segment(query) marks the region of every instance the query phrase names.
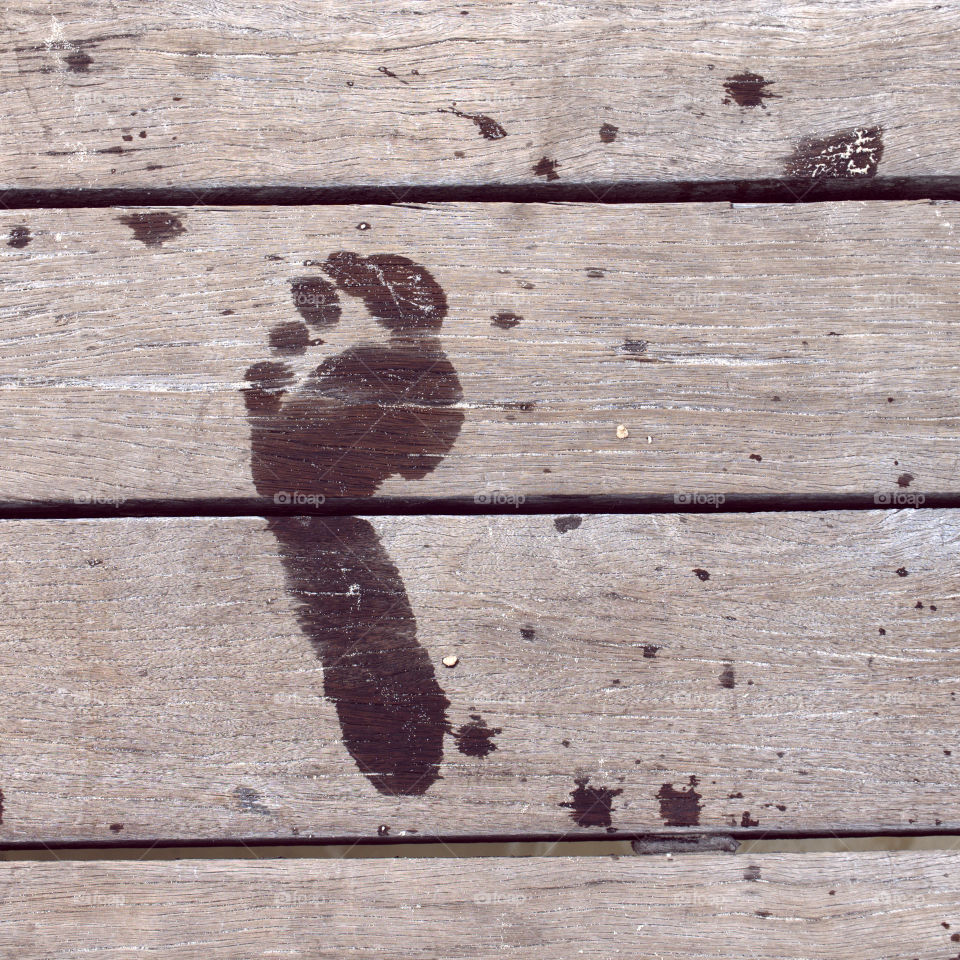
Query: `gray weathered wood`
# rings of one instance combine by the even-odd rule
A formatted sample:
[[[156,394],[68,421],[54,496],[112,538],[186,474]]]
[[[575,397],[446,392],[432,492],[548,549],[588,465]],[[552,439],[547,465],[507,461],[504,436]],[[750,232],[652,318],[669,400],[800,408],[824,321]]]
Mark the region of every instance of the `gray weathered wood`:
[[[170,0],[134,6],[71,0],[53,7],[44,0],[24,0],[2,12],[0,81],[6,121],[0,139],[0,187],[182,187],[203,190],[226,185],[289,186],[594,183],[600,196],[613,180],[649,184],[807,175],[956,176],[959,172],[957,49],[960,9],[954,0],[853,0],[825,5],[724,0],[701,6],[583,0],[537,4],[508,0],[453,5],[431,1],[394,7],[343,0],[254,7],[240,0],[186,5]],[[849,158],[825,141],[857,131],[866,150]],[[839,162],[818,163],[809,156],[824,150]]]
[[[717,960],[876,960],[942,960],[955,955],[960,884],[957,853],[712,855],[675,857],[445,860],[233,862],[213,859],[162,863],[21,863],[0,865],[0,912],[8,954],[42,960],[83,960],[92,954],[105,960],[161,955],[167,960],[247,960],[251,957],[464,958],[479,960],[508,956],[531,960],[608,960],[613,956]]]
[[[183,839],[577,835],[660,831],[960,829],[956,779],[960,757],[958,616],[960,513],[928,510],[705,515],[376,518],[369,521],[393,570],[374,555],[382,548],[349,537],[341,520],[318,519],[313,535],[329,529],[336,566],[306,585],[332,621],[349,595],[357,600],[344,637],[360,651],[401,631],[404,588],[417,641],[448,701],[442,762],[405,796],[383,793],[358,769],[356,720],[342,726],[324,688],[325,670],[300,622],[274,537],[260,518],[0,522],[0,767],[4,804],[0,842]],[[367,611],[383,595],[391,599],[382,631]]]
[[[731,208],[728,204],[601,207],[586,205],[441,205],[410,209],[394,207],[32,211],[0,215],[0,265],[0,417],[5,427],[0,459],[0,502],[256,498],[250,462],[251,433],[241,393],[249,367],[275,357],[269,346],[271,331],[299,320],[292,280],[325,277],[322,266],[334,251],[407,256],[426,268],[445,291],[449,309],[438,339],[458,376],[463,396],[452,408],[462,422],[444,459],[404,480],[395,464],[375,496],[493,500],[558,494],[685,497],[698,493],[790,495],[957,493],[960,444],[956,294],[960,281],[956,204],[917,202]],[[343,295],[342,320],[292,363],[298,377],[361,339],[383,343],[387,336],[355,297]],[[336,495],[343,458],[316,453],[328,484],[305,472],[291,481],[302,494]],[[351,425],[341,405],[330,421],[354,459],[372,442],[367,431]],[[420,424],[427,415],[401,390],[393,403]]]

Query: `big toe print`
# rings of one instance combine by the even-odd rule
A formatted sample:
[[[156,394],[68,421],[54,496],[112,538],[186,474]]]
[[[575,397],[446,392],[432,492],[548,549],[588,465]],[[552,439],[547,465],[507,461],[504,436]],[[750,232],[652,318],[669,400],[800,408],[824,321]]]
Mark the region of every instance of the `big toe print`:
[[[244,396],[251,427],[253,481],[260,495],[285,503],[292,497],[363,497],[372,495],[388,476],[419,480],[436,467],[455,442],[463,421],[461,384],[436,335],[448,310],[444,291],[426,269],[402,256],[333,253],[322,266],[325,277],[299,277],[291,281],[292,298],[301,319],[282,323],[270,332],[271,358],[248,368]],[[379,792],[398,795],[423,794],[439,776],[448,703],[429,657],[417,641],[417,625],[401,578],[370,523],[359,518],[271,518],[268,525],[278,540],[288,587],[298,604],[298,619],[324,665],[324,694],[335,704],[347,751]],[[290,361],[322,341],[314,337],[341,321],[340,293],[360,299],[368,310],[391,334],[388,344],[360,343],[324,361],[298,385]]]

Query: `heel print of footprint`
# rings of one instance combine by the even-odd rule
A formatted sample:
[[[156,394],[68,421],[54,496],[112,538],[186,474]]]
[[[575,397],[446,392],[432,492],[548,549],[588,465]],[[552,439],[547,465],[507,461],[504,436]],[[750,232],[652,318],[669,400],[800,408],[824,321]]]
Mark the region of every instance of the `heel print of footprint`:
[[[257,362],[247,370],[244,395],[251,431],[253,480],[259,495],[280,502],[293,493],[330,499],[371,496],[393,474],[413,481],[429,474],[453,446],[463,421],[461,385],[436,336],[447,313],[446,295],[427,269],[402,256],[336,252],[323,263],[324,277],[301,277],[290,282],[295,305],[302,319],[279,324],[269,334],[274,360]],[[428,655],[417,641],[417,626],[402,579],[370,523],[355,517],[272,517],[267,524],[277,539],[289,591],[298,603],[298,620],[324,666],[324,695],[335,704],[345,745],[358,767],[380,793],[395,795],[421,795],[438,779],[449,705]],[[360,343],[322,362],[298,387],[286,358],[306,352],[314,331],[319,333],[340,322],[341,294],[360,299],[370,314],[390,332],[389,344]]]

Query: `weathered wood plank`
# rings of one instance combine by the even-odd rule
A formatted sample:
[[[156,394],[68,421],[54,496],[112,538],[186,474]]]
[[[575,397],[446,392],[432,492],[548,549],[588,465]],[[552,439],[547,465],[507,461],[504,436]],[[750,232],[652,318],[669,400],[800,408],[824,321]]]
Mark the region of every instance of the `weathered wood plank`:
[[[927,202],[734,207],[727,205],[442,205],[412,209],[388,207],[44,211],[2,214],[0,321],[1,502],[186,499],[276,500],[282,495],[332,499],[453,497],[484,502],[556,495],[691,497],[696,491],[729,495],[956,494],[960,445],[956,295],[960,277],[959,206]]]
[[[526,960],[575,960],[624,956],[716,960],[808,960],[939,960],[955,954],[960,884],[957,853],[766,854],[753,857],[710,855],[677,857],[493,859],[472,860],[310,861],[275,860],[256,863],[215,860],[161,863],[17,863],[0,867],[4,938],[13,954],[44,960],[79,960],[93,954],[108,960],[158,954],[170,960],[205,957],[233,960],[264,956],[381,958],[386,957],[500,958],[506,954]]]
[[[0,522],[0,758],[4,807],[0,840],[10,842],[182,839],[577,835],[660,831],[960,829],[957,792],[960,653],[957,649],[960,513],[928,510],[722,515],[284,519],[245,518]]]
[[[960,7],[955,0],[849,0],[828,5],[721,1],[699,6],[583,0],[531,5],[520,0],[490,0],[457,6],[431,1],[385,9],[380,4],[303,0],[294,6],[254,8],[240,0],[186,6],[169,0],[138,8],[75,0],[52,7],[44,0],[25,0],[3,11],[0,78],[6,121],[0,137],[1,187],[161,187],[207,188],[234,185],[296,186],[592,183],[601,194],[612,181],[655,184],[726,179],[958,175],[960,92],[955,80]]]

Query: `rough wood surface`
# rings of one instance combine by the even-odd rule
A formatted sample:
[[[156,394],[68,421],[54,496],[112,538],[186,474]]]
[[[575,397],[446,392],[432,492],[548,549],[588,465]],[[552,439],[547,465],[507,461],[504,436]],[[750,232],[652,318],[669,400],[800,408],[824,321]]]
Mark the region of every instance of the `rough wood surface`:
[[[259,517],[0,522],[0,766],[4,804],[0,840],[10,842],[182,839],[576,835],[681,830],[960,830],[957,792],[960,653],[957,649],[960,513],[928,510],[724,515],[326,518],[278,527]]]
[[[0,502],[226,499],[339,498],[456,497],[485,504],[552,495],[648,496],[858,494],[890,499],[957,492],[960,451],[956,293],[960,279],[959,207],[955,204],[919,202],[732,207],[728,204],[612,206],[506,204],[168,210],[50,210],[2,214],[0,308]]]
[[[169,960],[200,958],[303,957],[522,958],[526,960],[606,960],[613,956],[717,960],[877,960],[941,960],[956,954],[960,889],[957,853],[766,854],[753,857],[698,855],[680,857],[504,859],[464,861],[199,861],[164,863],[19,863],[0,866],[4,939],[11,956],[28,956],[33,960],[80,960],[92,954],[108,960],[157,955]]]
[[[226,185],[596,184],[599,195],[613,180],[639,183],[791,177],[956,176],[960,171],[956,34],[960,26],[960,6],[953,0],[847,0],[827,5],[722,1],[705,5],[569,0],[540,4],[503,0],[455,5],[430,1],[404,6],[321,0],[255,7],[240,0],[184,4],[172,0],[134,6],[79,0],[52,6],[44,0],[7,5],[0,20],[0,81],[6,121],[0,139],[0,187],[191,187],[197,190]]]

